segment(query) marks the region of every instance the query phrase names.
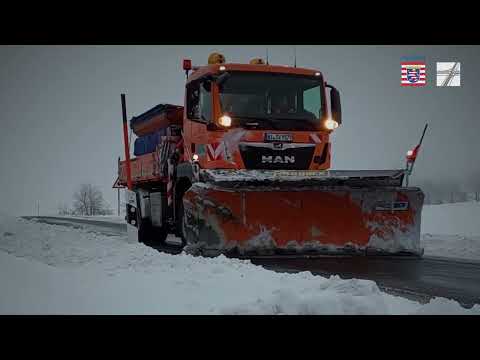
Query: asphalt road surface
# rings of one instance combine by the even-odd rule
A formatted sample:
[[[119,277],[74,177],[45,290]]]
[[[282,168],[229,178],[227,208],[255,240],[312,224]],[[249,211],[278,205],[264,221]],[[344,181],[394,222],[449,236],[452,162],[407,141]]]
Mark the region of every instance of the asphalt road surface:
[[[466,307],[470,307],[476,304],[480,304],[480,262],[447,258],[425,257],[421,259],[411,257],[373,256],[312,256],[307,258],[294,256],[281,257],[276,256],[251,258],[252,263],[259,265],[271,270],[281,272],[292,272],[309,271],[314,274],[323,276],[338,275],[342,278],[350,278],[367,279],[375,281],[381,289],[387,292],[422,302],[426,302],[433,297],[442,297],[454,299]],[[126,224],[84,219],[71,219],[56,217],[31,217],[23,218],[40,222],[77,228],[82,227],[90,231],[99,232],[106,235],[123,235],[126,231]],[[175,247],[169,246],[165,247],[154,247],[158,250],[173,253],[177,252]]]

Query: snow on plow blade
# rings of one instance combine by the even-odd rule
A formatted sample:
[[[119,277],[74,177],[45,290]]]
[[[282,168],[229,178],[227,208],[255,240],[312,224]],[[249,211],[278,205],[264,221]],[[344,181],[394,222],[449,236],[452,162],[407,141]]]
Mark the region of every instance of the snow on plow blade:
[[[326,176],[320,179],[305,178],[299,179],[264,179],[255,174],[253,182],[233,176],[210,178],[210,182],[194,184],[184,196],[185,220],[184,230],[187,241],[187,251],[200,252],[204,255],[216,255],[220,253],[256,254],[295,253],[374,253],[423,255],[420,245],[420,224],[424,195],[420,189],[400,187],[396,177],[389,183],[384,178],[390,178],[391,174],[384,176],[353,176]]]

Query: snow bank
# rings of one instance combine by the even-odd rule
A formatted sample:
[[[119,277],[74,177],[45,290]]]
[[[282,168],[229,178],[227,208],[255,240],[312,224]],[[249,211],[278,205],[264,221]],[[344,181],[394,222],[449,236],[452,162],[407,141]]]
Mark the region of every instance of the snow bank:
[[[0,258],[0,314],[419,314],[480,314],[480,304],[465,310],[457,302],[444,299],[435,299],[425,305],[381,292],[374,282],[366,280],[343,280],[336,276],[326,278],[306,272],[294,274],[278,273],[266,270],[245,260],[228,259],[222,256],[215,258],[194,257],[184,254],[174,256],[160,253],[151,248],[138,244],[128,244],[122,236],[104,236],[79,229],[75,229],[8,218],[0,216]]]
[[[126,253],[117,246],[126,243],[126,236],[107,236],[96,233],[82,227],[75,229],[63,226],[56,226],[3,216],[0,215],[0,250],[19,256],[37,260],[49,265],[63,267],[72,267],[92,263],[112,264],[111,260],[116,262],[121,255]]]
[[[425,256],[434,256],[468,260],[480,261],[480,236],[472,237],[467,237],[458,235],[422,234],[421,243],[425,250]]]
[[[102,221],[112,223],[125,223],[125,216],[109,215],[84,216],[62,215],[52,215],[52,216],[61,218],[72,219],[91,220],[98,221]]]
[[[422,214],[422,223],[421,227],[422,233],[451,235],[474,236],[480,236],[480,202],[464,202],[458,203],[432,205],[425,205]]]
[[[423,305],[398,297],[386,295],[380,291],[374,282],[366,280],[341,280],[337,277],[331,277],[326,283],[320,284],[315,288],[291,289],[274,290],[272,295],[264,299],[258,299],[254,302],[228,309],[227,314],[245,314],[256,315],[285,314],[294,315],[298,314],[307,315],[438,315],[480,315],[480,305],[475,305],[470,311],[462,307],[455,301],[443,298],[434,298],[428,303]]]
[[[480,260],[480,202],[464,202],[458,203],[434,205],[427,205],[423,208],[421,229],[422,235],[422,245],[425,249],[425,256],[440,256],[476,260]]]

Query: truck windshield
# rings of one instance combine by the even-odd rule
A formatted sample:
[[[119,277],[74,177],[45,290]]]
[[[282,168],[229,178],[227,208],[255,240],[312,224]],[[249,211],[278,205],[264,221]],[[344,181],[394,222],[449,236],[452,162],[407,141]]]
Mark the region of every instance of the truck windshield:
[[[248,73],[232,72],[227,80],[220,86],[220,101],[222,112],[231,116],[233,121],[233,126],[252,127],[264,129],[291,130],[317,130],[323,112],[322,103],[321,79],[295,75],[264,73]]]

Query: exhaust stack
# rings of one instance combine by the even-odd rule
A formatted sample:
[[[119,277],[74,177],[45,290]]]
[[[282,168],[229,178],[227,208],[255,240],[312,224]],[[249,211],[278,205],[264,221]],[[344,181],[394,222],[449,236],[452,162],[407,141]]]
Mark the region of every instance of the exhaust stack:
[[[127,186],[129,190],[132,190],[132,186],[130,156],[127,121],[126,108],[125,94],[121,94],[122,113],[123,119],[123,130],[124,144],[125,152],[127,179]]]

